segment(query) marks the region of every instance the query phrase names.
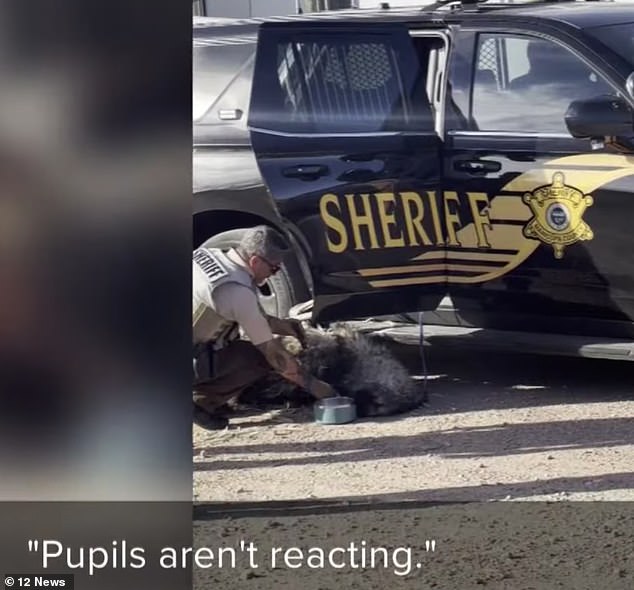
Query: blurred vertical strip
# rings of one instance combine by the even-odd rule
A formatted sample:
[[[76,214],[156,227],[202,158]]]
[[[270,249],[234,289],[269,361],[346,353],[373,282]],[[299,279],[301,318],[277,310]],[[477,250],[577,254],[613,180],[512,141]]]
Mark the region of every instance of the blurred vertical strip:
[[[27,0],[6,0],[0,7],[0,499],[120,500],[127,499],[191,499],[190,309],[191,199],[191,10],[190,2]]]

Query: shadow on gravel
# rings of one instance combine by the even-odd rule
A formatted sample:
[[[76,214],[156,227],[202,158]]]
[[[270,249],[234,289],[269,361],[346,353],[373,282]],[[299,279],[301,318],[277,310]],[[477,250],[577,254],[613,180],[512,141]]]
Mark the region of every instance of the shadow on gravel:
[[[401,509],[411,502],[450,503],[515,500],[547,495],[554,496],[561,500],[572,494],[634,489],[634,473],[629,472],[590,476],[566,477],[520,482],[426,489],[383,494],[344,496],[321,499],[253,502],[202,502],[206,510],[213,515],[215,505],[222,517],[234,515],[231,508],[235,508],[235,517],[240,514],[242,506],[249,506],[249,515],[254,516],[282,510],[290,514],[302,511],[302,507],[306,507],[306,513],[318,513],[322,507],[325,512],[336,512],[337,505],[345,512],[356,505],[365,506],[373,505]]]
[[[353,496],[342,500],[358,502],[403,502],[411,500],[419,501],[444,502],[499,501],[509,499],[529,498],[534,496],[555,495],[562,499],[573,493],[594,492],[603,492],[619,490],[634,490],[634,472],[624,472],[594,476],[566,477],[500,484],[488,484],[458,487],[431,489],[366,496]]]
[[[594,449],[608,447],[616,448],[634,443],[634,431],[631,417],[608,419],[576,420],[535,423],[520,423],[455,429],[425,433],[419,435],[363,437],[342,440],[246,445],[215,445],[208,448],[215,454],[234,455],[260,453],[274,453],[276,458],[264,459],[247,459],[202,461],[194,463],[194,471],[243,469],[288,466],[330,464],[341,462],[354,462],[431,455],[446,459],[481,458],[520,455],[531,453],[568,450]],[[284,454],[309,453],[314,456],[285,458]],[[559,460],[554,455],[552,461]]]
[[[362,421],[383,422],[399,421],[412,415],[436,415],[502,409],[539,407],[552,405],[604,403],[630,400],[634,399],[634,362],[621,362],[608,360],[515,353],[502,353],[492,354],[473,351],[467,353],[435,346],[425,351],[425,364],[427,371],[428,403],[411,412],[387,417],[366,418]],[[277,425],[281,423],[306,423],[314,421],[311,406],[285,408],[263,401],[260,407],[240,407],[229,410],[230,417],[254,418],[241,424],[242,427],[261,427]],[[423,384],[423,366],[418,348],[393,342],[386,342],[391,350],[416,378]],[[268,410],[276,410],[277,415],[272,418],[266,416]]]
[[[501,353],[493,354],[474,351],[466,353],[435,346],[425,351],[425,362],[428,378],[429,405],[424,408],[424,413],[433,414],[444,413],[448,410],[453,413],[495,409],[536,407],[549,405],[601,403],[634,399],[634,362],[515,353]],[[390,348],[412,373],[418,377],[423,377],[423,366],[417,347],[391,343]]]

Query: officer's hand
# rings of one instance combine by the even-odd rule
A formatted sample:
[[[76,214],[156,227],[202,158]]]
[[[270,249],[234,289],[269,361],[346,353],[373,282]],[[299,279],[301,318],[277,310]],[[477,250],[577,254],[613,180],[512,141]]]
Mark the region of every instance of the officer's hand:
[[[314,397],[318,399],[322,399],[331,397],[335,397],[339,395],[337,391],[333,387],[327,383],[316,379],[312,379],[309,390]]]
[[[303,348],[306,348],[307,342],[306,333],[302,324],[300,320],[292,319],[285,320],[288,327],[290,334],[295,337],[299,340]]]

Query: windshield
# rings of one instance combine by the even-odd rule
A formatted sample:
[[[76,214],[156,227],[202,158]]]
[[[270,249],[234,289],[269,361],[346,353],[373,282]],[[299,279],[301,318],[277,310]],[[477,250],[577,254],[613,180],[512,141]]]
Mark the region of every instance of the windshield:
[[[588,28],[588,32],[626,60],[634,69],[634,22],[622,24]]]

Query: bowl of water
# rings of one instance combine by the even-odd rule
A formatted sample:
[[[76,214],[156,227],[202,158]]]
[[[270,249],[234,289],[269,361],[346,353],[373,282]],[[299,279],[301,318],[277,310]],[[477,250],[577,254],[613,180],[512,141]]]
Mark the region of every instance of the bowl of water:
[[[337,396],[318,400],[314,403],[314,415],[316,423],[325,424],[343,424],[351,422],[357,418],[356,409],[356,405],[353,398],[342,396]]]

